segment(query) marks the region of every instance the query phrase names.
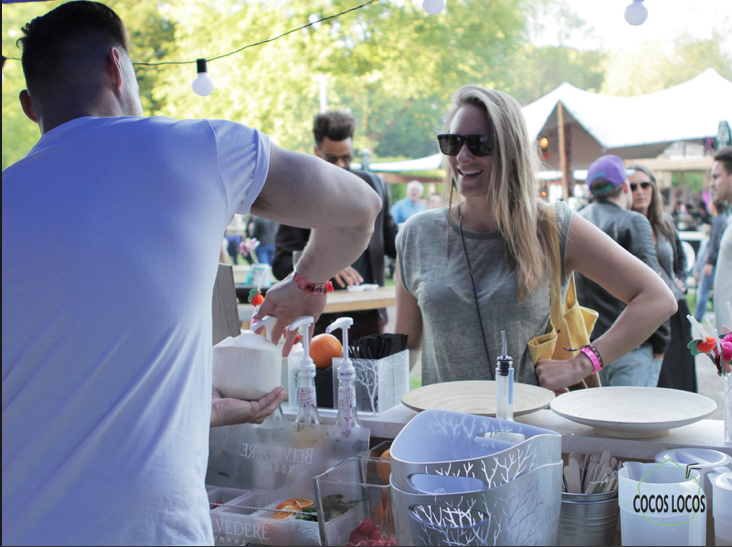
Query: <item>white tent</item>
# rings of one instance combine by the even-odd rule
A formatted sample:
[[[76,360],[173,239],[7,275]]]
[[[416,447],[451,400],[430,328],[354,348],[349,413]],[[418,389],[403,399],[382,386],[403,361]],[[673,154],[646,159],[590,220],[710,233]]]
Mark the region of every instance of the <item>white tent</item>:
[[[581,90],[565,82],[545,96],[523,108],[530,137],[535,139],[546,135],[554,146],[555,157],[558,125],[558,105],[561,101],[564,110],[565,138],[570,154],[571,168],[585,168],[600,155],[611,153],[626,159],[651,158],[658,156],[671,143],[679,141],[702,141],[716,136],[720,120],[732,121],[732,83],[710,68],[698,76],[682,84],[651,94],[632,97],[616,97],[597,94]],[[370,164],[371,170],[386,172],[411,171],[440,168],[441,154],[408,161]],[[549,163],[557,163],[553,160],[551,148]]]

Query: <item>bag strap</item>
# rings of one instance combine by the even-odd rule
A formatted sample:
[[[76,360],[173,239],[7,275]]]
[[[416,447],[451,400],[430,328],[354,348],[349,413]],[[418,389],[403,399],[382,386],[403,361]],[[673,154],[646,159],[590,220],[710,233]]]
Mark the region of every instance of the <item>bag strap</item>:
[[[561,279],[561,251],[558,234],[557,215],[557,208],[556,204],[551,208],[550,219],[550,228],[554,250],[553,270],[551,284],[551,312],[550,316],[552,323],[556,326],[561,324],[562,316]]]

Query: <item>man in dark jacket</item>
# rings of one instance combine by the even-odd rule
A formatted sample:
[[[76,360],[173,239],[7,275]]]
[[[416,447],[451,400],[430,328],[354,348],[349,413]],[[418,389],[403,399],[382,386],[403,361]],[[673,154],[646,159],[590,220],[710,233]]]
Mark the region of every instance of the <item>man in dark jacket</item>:
[[[382,178],[372,173],[349,169],[353,156],[353,138],[356,120],[352,115],[344,111],[329,111],[315,116],[313,130],[315,141],[314,151],[315,155],[358,176],[373,188],[382,199],[382,209],[376,219],[374,230],[368,248],[354,263],[337,274],[333,279],[334,289],[345,289],[348,285],[370,284],[385,285],[384,255],[396,258],[395,240],[397,228],[389,211],[389,198],[385,184]],[[277,279],[283,279],[293,271],[292,252],[304,249],[310,235],[310,230],[280,224],[275,241],[275,253],[272,265],[273,273]],[[336,314],[323,314],[315,327],[315,334],[324,332],[326,326],[339,317],[346,315],[355,319],[350,331],[352,341],[363,336],[382,332],[387,321],[386,310],[380,309]]]
[[[644,215],[630,210],[632,195],[625,166],[619,156],[607,155],[595,161],[589,168],[586,181],[595,201],[581,210],[579,214],[597,226],[626,250],[641,260],[661,276],[670,287],[671,281],[659,265],[656,254],[651,225]],[[664,354],[670,342],[670,325],[667,320],[646,342],[623,357],[605,366],[599,373],[603,385],[645,386],[656,387]],[[581,304],[597,311],[600,315],[591,336],[593,340],[605,333],[625,309],[626,304],[589,279],[577,273],[578,298]]]

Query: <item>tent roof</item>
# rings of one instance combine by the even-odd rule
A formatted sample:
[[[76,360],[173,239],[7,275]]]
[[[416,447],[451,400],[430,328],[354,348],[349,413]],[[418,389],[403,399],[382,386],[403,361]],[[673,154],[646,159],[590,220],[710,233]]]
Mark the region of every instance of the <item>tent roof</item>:
[[[646,95],[631,97],[615,97],[585,92],[565,82],[547,95],[523,108],[530,136],[536,139],[544,130],[557,128],[556,104],[561,101],[567,112],[606,150],[653,145],[667,145],[673,142],[697,140],[716,136],[719,122],[723,120],[732,120],[732,83],[710,68],[695,78],[673,87]]]
[[[565,83],[543,97],[523,108],[529,134],[532,139],[538,138],[542,133],[558,129],[557,105],[560,101],[564,108],[564,121],[581,127],[578,137],[585,132],[594,143],[573,153],[573,166],[586,166],[602,153],[613,153],[625,159],[650,158],[658,156],[671,143],[679,141],[697,141],[716,136],[720,120],[732,121],[732,83],[721,76],[713,69],[709,68],[697,77],[678,85],[655,93],[632,97],[615,97],[587,92]],[[404,172],[441,168],[441,153],[409,161],[370,164],[371,170],[385,172]],[[573,146],[578,139],[572,138]]]

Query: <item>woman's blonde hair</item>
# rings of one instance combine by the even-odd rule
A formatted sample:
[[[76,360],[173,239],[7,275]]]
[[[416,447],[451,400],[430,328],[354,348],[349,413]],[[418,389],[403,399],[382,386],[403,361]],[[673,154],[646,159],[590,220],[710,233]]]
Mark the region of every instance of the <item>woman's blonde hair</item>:
[[[445,117],[442,132],[447,134],[455,114],[460,108],[468,104],[476,106],[484,110],[495,135],[490,182],[486,199],[492,203],[496,223],[506,243],[508,251],[516,262],[517,282],[517,297],[521,301],[537,287],[546,273],[551,273],[556,253],[552,238],[552,230],[556,230],[556,223],[547,204],[539,199],[539,185],[537,176],[541,163],[538,143],[530,140],[520,104],[508,94],[474,85],[465,85],[452,96],[450,109]],[[452,182],[449,166],[445,165],[447,176],[445,188],[450,187],[449,203],[452,203]]]

